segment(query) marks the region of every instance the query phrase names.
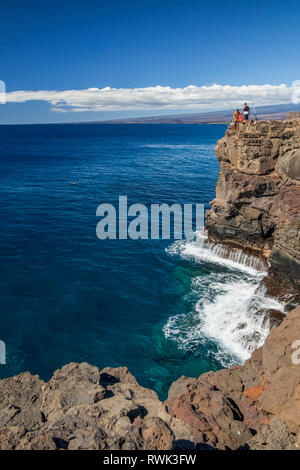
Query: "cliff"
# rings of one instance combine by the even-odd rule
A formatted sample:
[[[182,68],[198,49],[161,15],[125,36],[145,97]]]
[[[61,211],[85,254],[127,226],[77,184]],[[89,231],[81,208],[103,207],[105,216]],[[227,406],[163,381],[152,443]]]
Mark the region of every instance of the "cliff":
[[[300,120],[283,121],[255,122],[246,126],[240,125],[237,132],[232,125],[216,146],[216,154],[220,163],[220,174],[216,188],[216,196],[206,217],[206,227],[210,241],[253,252],[267,260],[273,268],[290,273],[298,283],[300,278]]]
[[[206,226],[210,242],[257,254],[269,269],[260,286],[267,295],[274,296],[286,305],[286,312],[290,312],[278,326],[272,329],[263,346],[255,351],[244,365],[201,375],[198,379],[182,377],[171,385],[167,402],[161,402],[154,391],[142,387],[125,367],[99,369],[88,364],[71,363],[56,371],[50,381],[46,383],[28,372],[0,381],[0,449],[149,449],[297,449],[300,445],[300,312],[299,299],[299,281],[300,249],[299,245],[300,205],[300,120],[251,123],[235,131],[231,126],[224,137],[217,143],[216,152],[221,167],[215,198],[207,215]]]

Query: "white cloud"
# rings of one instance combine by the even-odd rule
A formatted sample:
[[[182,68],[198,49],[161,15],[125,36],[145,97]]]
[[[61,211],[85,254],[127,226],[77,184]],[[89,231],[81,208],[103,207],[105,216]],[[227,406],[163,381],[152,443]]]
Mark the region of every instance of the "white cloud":
[[[184,88],[172,88],[168,86],[160,86],[140,88],[113,88],[107,87],[102,89],[94,88],[58,91],[52,90],[26,91],[15,91],[6,93],[6,102],[23,103],[30,101],[43,101],[52,105],[51,111],[59,112],[108,111],[164,109],[192,109],[192,108],[218,110],[240,106],[245,101],[255,101],[256,106],[288,103],[292,102],[294,88],[285,84],[277,85],[251,85],[235,86],[214,84],[209,86],[188,86]]]

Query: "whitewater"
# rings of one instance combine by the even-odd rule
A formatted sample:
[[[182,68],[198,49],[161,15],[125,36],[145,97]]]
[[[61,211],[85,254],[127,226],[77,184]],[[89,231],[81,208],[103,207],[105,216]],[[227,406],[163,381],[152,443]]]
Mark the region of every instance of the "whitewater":
[[[283,312],[284,306],[274,299],[266,297],[261,289],[258,289],[260,281],[266,275],[264,264],[259,258],[245,254],[239,250],[231,249],[209,243],[205,234],[201,232],[194,241],[177,241],[167,248],[166,252],[171,256],[203,265],[208,266],[208,274],[192,276],[190,291],[187,295],[193,299],[193,307],[190,312],[171,316],[163,327],[163,331],[166,338],[175,342],[178,348],[188,352],[196,352],[197,348],[209,341],[213,341],[216,345],[216,350],[210,352],[225,367],[238,363],[242,363],[250,356],[253,351],[262,345],[270,330],[270,323],[267,315],[268,309],[275,309]]]

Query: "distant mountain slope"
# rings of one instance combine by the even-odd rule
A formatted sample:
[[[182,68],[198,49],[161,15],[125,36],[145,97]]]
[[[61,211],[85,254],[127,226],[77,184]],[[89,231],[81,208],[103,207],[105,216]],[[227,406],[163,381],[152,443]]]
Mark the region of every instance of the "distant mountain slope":
[[[208,112],[188,114],[181,114],[167,115],[132,118],[118,119],[102,121],[94,121],[88,123],[100,123],[121,124],[129,123],[152,124],[186,124],[209,123],[224,123],[228,122],[232,119],[233,109],[228,110]],[[257,119],[261,120],[276,119],[284,119],[287,113],[291,111],[300,111],[300,105],[289,104],[285,105],[281,105],[263,106],[254,108],[250,101],[249,105],[251,109],[251,117],[255,118],[255,110]]]

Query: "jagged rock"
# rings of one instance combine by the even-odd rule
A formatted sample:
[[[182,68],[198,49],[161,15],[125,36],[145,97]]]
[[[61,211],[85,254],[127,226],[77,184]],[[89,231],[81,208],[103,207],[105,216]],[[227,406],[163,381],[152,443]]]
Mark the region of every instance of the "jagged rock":
[[[252,440],[252,434],[265,433],[262,428],[271,422],[272,417],[276,416],[284,421],[289,436],[300,432],[300,372],[299,363],[293,364],[292,357],[294,341],[300,338],[300,306],[285,318],[279,327],[273,329],[267,338],[264,345],[253,353],[250,359],[242,366],[236,366],[230,369],[204,374],[197,380],[183,377],[172,385],[167,402],[169,413],[190,425],[196,442],[203,440],[209,444],[220,449],[229,448],[233,449],[242,448],[251,442],[252,448],[256,442]],[[272,425],[278,421],[274,421],[267,429],[269,439],[277,428]],[[274,442],[278,438],[274,434]]]
[[[135,377],[130,373],[126,367],[113,368],[107,367],[101,371],[100,378],[100,383],[103,385],[109,385],[120,382],[125,383],[127,383],[137,385],[137,381]]]
[[[285,317],[279,327],[273,329],[260,349],[256,350],[243,366],[235,366],[227,370],[202,374],[198,379],[182,377],[171,385],[166,403],[161,402],[154,391],[140,386],[133,375],[125,368],[106,368],[101,371],[85,363],[79,364],[71,363],[59,369],[47,383],[27,372],[18,376],[0,381],[0,449],[34,449],[38,450],[55,449],[118,449],[122,450],[157,449],[211,449],[298,448],[300,435],[300,353],[294,348],[300,338],[300,306]]]
[[[198,384],[188,385],[186,393],[170,399],[167,401],[169,413],[173,416],[188,423],[191,427],[193,435],[197,443],[204,442],[221,449],[231,448],[236,448],[246,443],[252,437],[251,433],[244,423],[240,412],[233,402],[220,391],[204,382]]]
[[[269,325],[270,329],[271,329],[280,325],[280,324],[284,319],[286,315],[282,312],[278,310],[274,309],[269,309],[265,314],[263,323],[263,327],[267,322]]]
[[[141,428],[141,433],[143,441],[142,449],[147,450],[147,449],[160,450],[165,450],[172,449],[175,439],[173,433],[166,423],[159,418],[151,417],[143,423],[143,425]]]
[[[277,417],[273,417],[267,425],[263,426],[261,430],[249,441],[247,445],[247,449],[254,450],[297,450],[296,438],[294,434],[290,432],[288,428],[283,420]]]
[[[279,302],[285,306],[285,311],[288,312],[295,308],[296,306],[300,304],[300,285],[295,283],[291,274],[285,271],[279,271],[278,269],[270,268],[267,274],[261,281],[257,289],[256,288],[256,293],[261,293],[268,297],[276,298]]]
[[[164,404],[159,400],[156,393],[139,385],[133,375],[125,367],[115,368],[106,368],[101,371],[97,368],[86,363],[70,363],[55,372],[52,378],[46,383],[28,373],[0,381],[0,449],[117,449],[169,449],[180,446],[180,442],[194,444],[189,426],[169,415]]]
[[[50,381],[42,386],[42,392],[41,396],[42,400],[41,411],[49,423],[61,418],[64,413],[71,408],[87,405],[92,405],[102,399],[107,391],[99,384],[100,376],[97,368],[84,363],[80,364],[70,363],[54,373]]]
[[[274,244],[272,252],[269,259],[273,266],[291,272],[296,279],[300,280],[300,207],[300,186],[298,182],[298,186],[290,186],[282,188],[279,194],[274,199],[272,210],[272,216],[277,228],[274,232]]]
[[[280,417],[286,422],[292,432],[299,431],[300,415],[300,368],[298,363],[293,363],[293,353],[295,352],[294,343],[300,339],[300,306],[289,314],[279,327],[272,330],[267,338],[263,347],[263,364],[264,382],[266,387],[259,400],[259,407],[267,412]]]
[[[2,380],[0,390],[0,401],[1,405],[0,410],[0,426],[4,426],[8,424],[11,426],[25,426],[29,431],[38,428],[43,423],[43,417],[41,411],[41,391],[44,384],[37,375],[33,376],[28,372],[25,372],[14,377]]]
[[[285,151],[281,154],[276,165],[276,171],[282,178],[300,181],[300,149],[293,149]]]

